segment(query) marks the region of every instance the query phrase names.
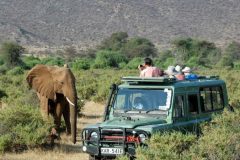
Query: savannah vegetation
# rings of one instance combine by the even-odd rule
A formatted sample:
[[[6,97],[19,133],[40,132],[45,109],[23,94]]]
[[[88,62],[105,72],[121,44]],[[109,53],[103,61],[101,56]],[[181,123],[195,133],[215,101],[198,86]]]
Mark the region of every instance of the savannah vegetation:
[[[23,47],[18,44],[10,42],[6,42],[1,45],[0,52],[0,154],[9,151],[17,151],[25,149],[44,146],[47,142],[47,136],[53,124],[51,120],[47,121],[42,120],[38,106],[38,100],[36,95],[33,91],[29,90],[25,79],[27,71],[37,64],[55,65],[62,66],[66,63],[69,64],[76,78],[76,86],[79,99],[79,111],[83,107],[84,101],[89,100],[97,102],[104,102],[108,96],[109,92],[109,88],[112,83],[120,83],[120,77],[131,75],[136,77],[138,73],[137,67],[142,61],[144,57],[152,57],[155,65],[163,69],[170,65],[180,64],[189,66],[193,68],[195,72],[201,75],[219,75],[221,79],[226,80],[228,91],[230,104],[236,109],[234,113],[226,111],[221,116],[217,116],[211,123],[202,125],[202,134],[199,138],[191,134],[183,134],[178,132],[159,134],[154,135],[148,142],[150,147],[148,149],[142,148],[137,148],[137,159],[143,160],[148,159],[238,159],[240,152],[240,130],[239,126],[240,116],[240,112],[238,108],[240,105],[239,96],[240,98],[240,44],[236,42],[232,42],[223,49],[216,47],[214,43],[202,40],[187,38],[176,39],[171,43],[172,47],[167,50],[159,51],[149,39],[138,37],[129,37],[127,33],[123,32],[113,33],[113,34],[104,40],[96,47],[80,53],[73,47],[70,47],[61,52],[51,53],[49,57],[37,57],[28,53]],[[126,159],[126,157],[122,157],[119,159]]]

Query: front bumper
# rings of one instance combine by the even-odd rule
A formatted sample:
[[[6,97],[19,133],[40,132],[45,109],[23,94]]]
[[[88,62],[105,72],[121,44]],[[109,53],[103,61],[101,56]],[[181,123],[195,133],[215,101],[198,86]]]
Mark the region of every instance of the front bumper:
[[[144,134],[149,138],[149,134],[147,132],[138,130],[122,128],[104,128],[98,127],[100,128],[91,129],[93,128],[87,129],[87,128],[83,130],[82,134],[83,146],[83,151],[91,155],[97,156],[100,157],[115,157],[120,154],[107,154],[101,153],[101,148],[122,148],[123,150],[122,154],[124,155],[126,154],[130,156],[134,156],[135,154],[135,149],[139,146],[146,146],[146,144],[139,142],[131,142],[127,141],[127,136],[137,136],[139,133]],[[117,137],[123,137],[116,140],[108,140],[104,139],[105,134],[106,135],[113,137],[113,135],[117,135]],[[98,138],[94,140],[90,139],[89,140],[89,136],[94,132],[97,132],[98,136]]]

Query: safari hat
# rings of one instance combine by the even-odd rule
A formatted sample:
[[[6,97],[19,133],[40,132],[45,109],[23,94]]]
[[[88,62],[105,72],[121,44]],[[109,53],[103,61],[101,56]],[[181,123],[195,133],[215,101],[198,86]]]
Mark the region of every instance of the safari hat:
[[[165,74],[166,73],[169,75],[176,75],[177,74],[175,70],[175,67],[173,66],[168,66],[168,68],[169,69],[165,70]]]
[[[179,65],[175,66],[176,73],[177,72],[181,72],[182,68],[180,65]]]
[[[190,73],[191,72],[191,68],[190,67],[186,67],[181,71],[185,73]]]

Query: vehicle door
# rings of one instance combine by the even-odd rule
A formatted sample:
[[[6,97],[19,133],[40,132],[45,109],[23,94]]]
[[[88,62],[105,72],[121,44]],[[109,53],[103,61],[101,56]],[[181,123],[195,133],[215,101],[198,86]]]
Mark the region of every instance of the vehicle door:
[[[180,131],[185,132],[187,131],[189,126],[188,127],[188,123],[186,123],[188,119],[187,120],[186,111],[187,111],[186,108],[186,98],[185,94],[177,94],[174,96],[173,113],[173,117],[172,115],[173,121],[173,128]]]
[[[199,131],[199,119],[200,115],[199,112],[200,114],[199,101],[199,94],[195,92],[196,93],[188,93],[186,99],[187,97],[187,113],[188,121],[187,119],[188,123],[187,121],[188,125],[188,128],[190,132],[198,133]]]

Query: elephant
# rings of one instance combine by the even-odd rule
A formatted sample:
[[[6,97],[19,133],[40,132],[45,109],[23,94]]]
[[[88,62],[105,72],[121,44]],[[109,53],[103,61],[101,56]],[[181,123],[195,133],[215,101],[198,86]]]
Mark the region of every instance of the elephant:
[[[63,115],[66,126],[66,130],[67,134],[71,134],[71,139],[74,144],[76,143],[77,115],[77,93],[75,85],[75,78],[68,66],[60,67],[53,66],[49,66],[38,64],[31,69],[28,73],[26,79],[28,83],[30,88],[34,89],[37,93],[40,103],[41,112],[44,117],[46,117],[50,114],[54,117],[55,130],[58,131],[61,123],[61,116]]]

